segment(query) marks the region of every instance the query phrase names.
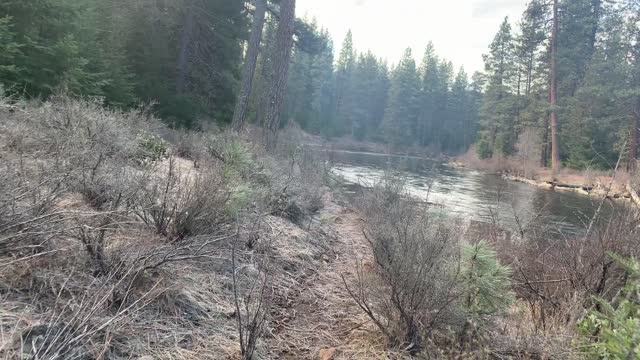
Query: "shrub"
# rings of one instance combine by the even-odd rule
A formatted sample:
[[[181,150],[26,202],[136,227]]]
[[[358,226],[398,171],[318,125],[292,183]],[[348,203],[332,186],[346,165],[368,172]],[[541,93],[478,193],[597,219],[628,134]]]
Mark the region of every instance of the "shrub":
[[[238,215],[241,211],[247,207],[251,201],[251,198],[255,195],[253,190],[246,184],[240,184],[231,190],[230,196],[225,208],[226,213],[232,216]]]
[[[487,159],[491,157],[493,155],[491,147],[488,141],[484,139],[481,139],[476,145],[476,151],[480,159]]]
[[[424,339],[433,335],[434,331],[460,326],[464,318],[455,309],[461,294],[458,284],[460,277],[460,254],[457,236],[460,232],[455,223],[435,214],[429,209],[413,203],[408,199],[403,183],[393,180],[388,180],[366,193],[362,202],[366,223],[365,236],[372,246],[377,274],[371,275],[359,268],[355,286],[349,286],[345,280],[349,292],[358,305],[371,319],[386,336],[393,347],[401,347],[413,354],[420,352],[424,345]]]
[[[483,317],[506,311],[513,300],[513,295],[511,292],[511,269],[507,266],[500,264],[497,258],[496,252],[483,240],[474,244],[465,244],[463,248],[463,263],[461,275],[461,280],[464,287],[464,305],[469,314],[475,319],[479,319]]]
[[[460,280],[463,288],[462,307],[469,316],[462,333],[464,341],[474,337],[478,326],[483,326],[490,316],[506,312],[514,299],[511,289],[511,269],[499,263],[496,253],[486,242],[482,241],[473,244],[464,244],[463,249],[463,255],[462,268]]]
[[[224,170],[225,178],[232,179],[242,177],[246,178],[252,172],[257,170],[257,166],[254,162],[251,153],[248,148],[238,141],[234,140],[226,144],[223,149],[222,156],[224,159]],[[210,151],[214,151],[211,148]]]
[[[164,140],[157,136],[150,134],[141,134],[138,140],[138,143],[141,149],[140,160],[144,161],[148,160],[153,161],[157,161],[166,158],[168,149],[168,145]]]
[[[591,357],[603,359],[636,359],[640,357],[640,263],[636,258],[626,259],[611,255],[615,262],[626,271],[627,277],[626,284],[611,301],[601,298],[596,298],[596,305],[578,324],[578,328],[583,337],[585,353]]]
[[[222,180],[211,170],[207,170],[197,173],[183,173],[176,164],[176,158],[170,158],[165,173],[148,187],[142,190],[135,213],[141,221],[155,229],[157,233],[165,236],[172,241],[181,240],[188,236],[192,236],[212,232],[216,232],[216,228],[226,220],[224,212],[229,196],[222,184]]]
[[[51,174],[44,169],[31,169],[19,168],[13,163],[8,161],[0,167],[0,256],[10,255],[12,261],[29,255],[41,253],[47,249],[49,240],[62,233],[64,229],[63,222],[65,214],[56,210],[56,205],[63,194],[64,188],[63,183],[64,177]]]
[[[186,159],[191,160],[197,163],[201,160],[206,152],[206,148],[203,134],[198,132],[182,130],[169,130],[165,138],[168,138],[172,145],[172,153],[177,156]]]

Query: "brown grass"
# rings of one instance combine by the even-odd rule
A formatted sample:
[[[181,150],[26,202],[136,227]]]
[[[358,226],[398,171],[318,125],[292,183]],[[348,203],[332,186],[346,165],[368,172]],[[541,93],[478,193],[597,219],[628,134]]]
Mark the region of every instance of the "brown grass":
[[[275,298],[296,289],[296,281],[322,261],[320,254],[327,252],[327,231],[310,217],[325,204],[320,200],[324,191],[322,169],[315,158],[303,149],[267,155],[259,148],[232,134],[175,134],[161,125],[150,115],[138,112],[123,113],[104,109],[100,105],[61,97],[43,104],[27,104],[11,110],[0,108],[0,156],[8,161],[2,163],[0,206],[0,358],[36,357],[40,359],[123,358],[237,359],[240,355],[235,298],[244,304],[253,296],[252,285],[269,271]],[[272,199],[284,199],[288,207],[297,206],[296,218],[301,227],[270,213],[287,216]],[[256,345],[257,357],[273,351],[260,332]],[[269,311],[266,328],[272,329],[277,310]],[[232,266],[232,244],[236,242],[236,266]],[[239,150],[247,155],[239,161],[231,160]],[[239,189],[250,189],[247,193],[238,194]],[[269,268],[262,266],[268,258]]]

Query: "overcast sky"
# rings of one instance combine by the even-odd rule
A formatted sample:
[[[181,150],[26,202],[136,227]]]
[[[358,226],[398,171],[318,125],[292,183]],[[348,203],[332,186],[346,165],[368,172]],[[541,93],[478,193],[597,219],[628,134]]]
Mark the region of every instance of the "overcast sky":
[[[297,0],[297,16],[306,16],[317,19],[320,26],[327,28],[333,37],[337,53],[348,30],[352,29],[355,47],[359,52],[369,50],[392,63],[396,63],[407,46],[412,47],[414,56],[419,63],[429,40],[433,41],[438,55],[452,61],[457,68],[462,65],[469,74],[483,69],[482,58],[505,16],[509,16],[512,25],[518,22],[528,0]]]

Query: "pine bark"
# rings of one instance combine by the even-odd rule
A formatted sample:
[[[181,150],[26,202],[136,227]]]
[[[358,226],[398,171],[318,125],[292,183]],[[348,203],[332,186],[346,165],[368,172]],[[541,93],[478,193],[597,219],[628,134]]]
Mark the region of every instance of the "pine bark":
[[[243,72],[243,77],[240,90],[238,96],[233,117],[232,126],[235,131],[241,131],[244,126],[246,119],[248,106],[259,53],[263,30],[265,22],[265,18],[267,7],[267,0],[254,0],[255,8],[252,27],[245,60]]]
[[[560,167],[558,132],[558,121],[556,113],[557,95],[557,49],[558,27],[558,0],[553,0],[553,23],[551,45],[551,72],[550,95],[551,114],[550,115],[551,137],[551,152],[552,172],[555,176]]]
[[[277,132],[280,125],[280,117],[284,101],[292,52],[294,28],[296,0],[281,0],[280,4],[279,25],[276,33],[274,57],[272,64],[274,68],[273,75],[273,80],[269,90],[268,101],[265,122],[265,127],[266,143],[268,148],[274,148],[277,142]]]

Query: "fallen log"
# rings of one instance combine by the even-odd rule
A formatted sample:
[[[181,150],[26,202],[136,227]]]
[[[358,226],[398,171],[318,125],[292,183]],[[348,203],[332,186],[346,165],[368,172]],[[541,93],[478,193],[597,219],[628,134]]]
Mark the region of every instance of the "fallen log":
[[[546,182],[554,187],[572,189],[580,189],[589,192],[595,189],[591,186],[579,185],[563,183],[553,181]]]

